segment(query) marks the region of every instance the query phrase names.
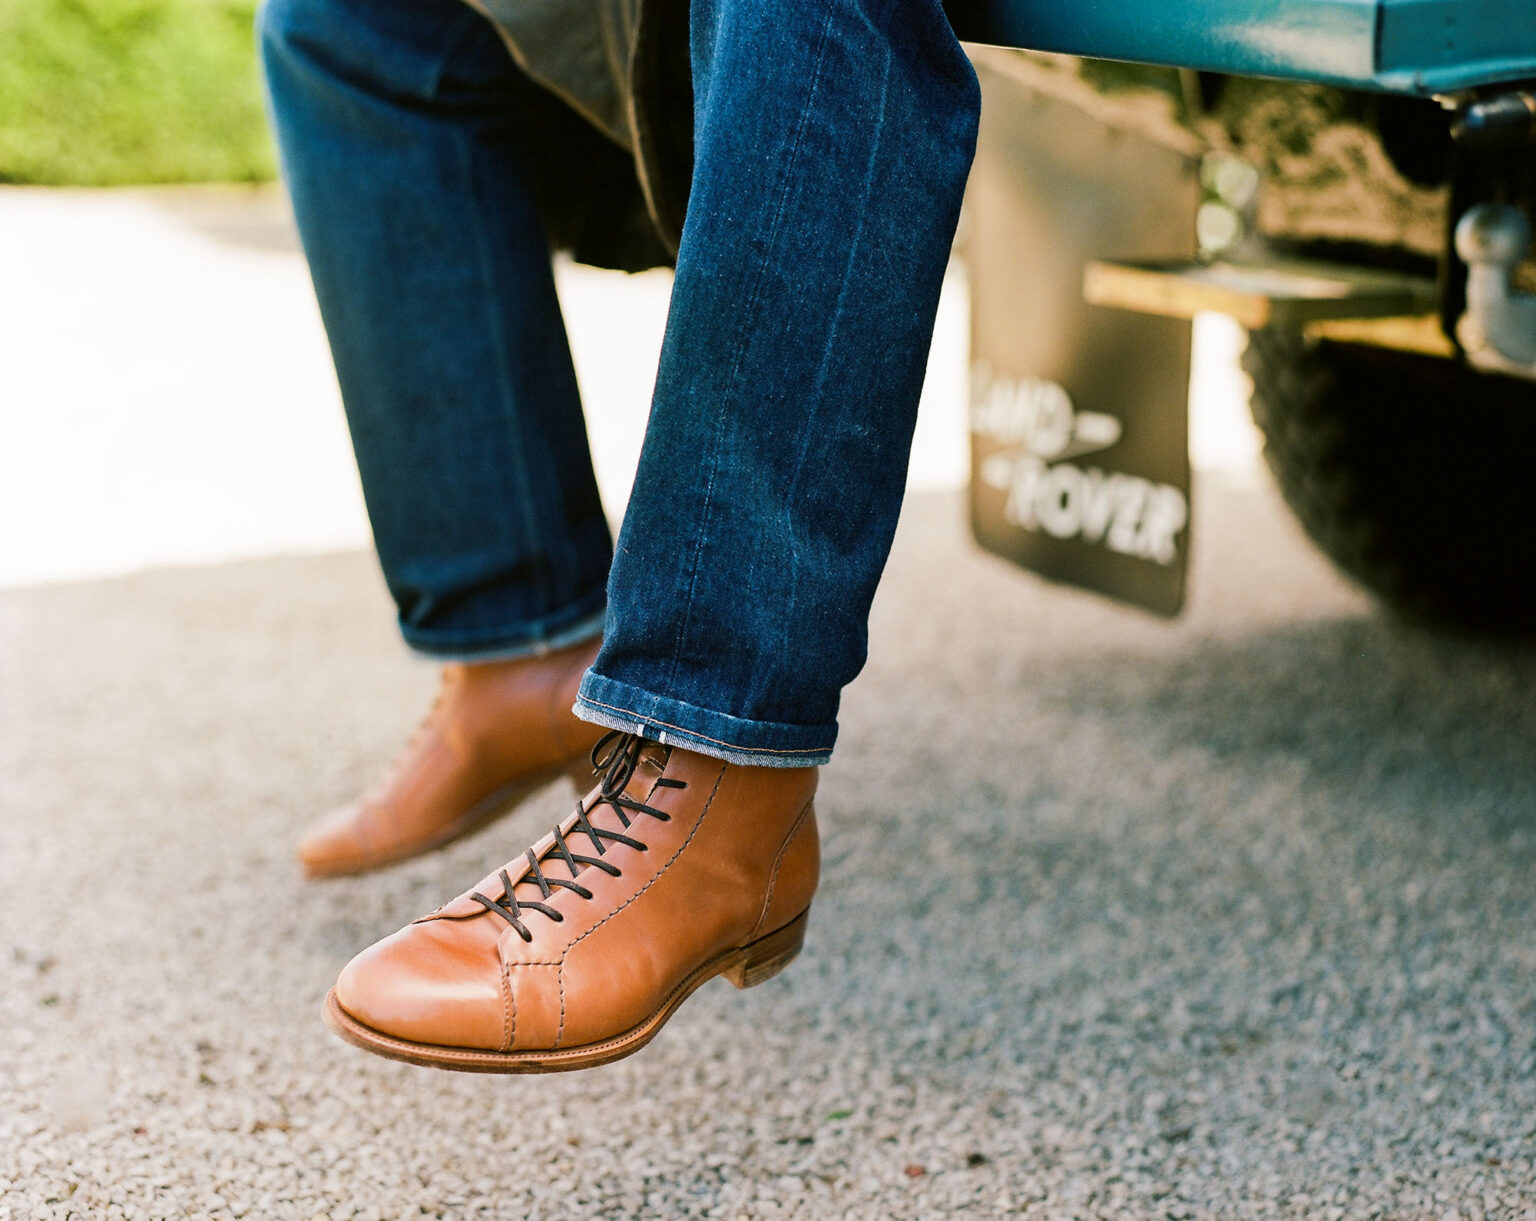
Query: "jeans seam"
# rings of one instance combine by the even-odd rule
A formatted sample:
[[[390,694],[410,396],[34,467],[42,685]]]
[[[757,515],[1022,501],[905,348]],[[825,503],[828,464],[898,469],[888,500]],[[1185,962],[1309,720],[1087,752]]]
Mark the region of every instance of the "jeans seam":
[[[811,408],[803,425],[808,438],[822,402],[820,395],[826,381],[836,334],[842,319],[852,277],[851,270],[859,245],[864,240],[866,209],[858,210],[858,226],[845,261],[841,285],[826,332],[827,338],[811,395]],[[886,127],[885,116],[890,87],[891,61],[888,53],[883,64],[878,120],[862,183],[862,200],[867,202],[873,190],[872,182]],[[787,654],[800,575],[799,564],[800,554],[792,519],[786,523],[791,553],[789,606],[783,618],[783,648]],[[806,467],[806,444],[803,440],[796,467],[796,475],[789,499],[794,504],[801,477]]]
[[[491,263],[490,250],[479,204],[479,189],[473,173],[473,156],[468,146],[468,138],[462,129],[455,127],[453,145],[468,187],[468,195],[477,205],[469,210],[469,219],[479,257],[478,273],[485,287],[484,298],[498,334],[505,334],[505,314],[497,288],[496,276],[489,274]],[[498,435],[498,446],[505,459],[502,469],[510,473],[515,471],[520,478],[510,479],[512,498],[520,506],[519,523],[524,547],[529,555],[537,554],[539,542],[533,535],[532,524],[536,515],[529,493],[529,471],[521,447],[508,444],[504,431]],[[505,403],[513,397],[512,381],[506,358],[506,345],[496,344],[496,383]],[[542,564],[535,562],[529,565],[531,582],[540,601],[547,603],[550,599],[549,575]]]
[[[685,647],[714,497],[724,404],[731,398],[739,378],[746,342],[744,337],[733,350],[730,370],[716,415],[700,524],[690,561],[690,574],[667,682],[669,688],[674,686]],[[817,43],[815,64],[780,178],[777,206],[768,230],[766,249],[771,249],[777,238],[781,221],[787,205],[793,171],[797,161],[808,117],[819,86],[825,60],[827,42],[834,15],[829,2]],[[743,317],[750,318],[755,314],[766,278],[765,259],[760,259]]]
[[[779,755],[783,756],[798,755],[818,755],[826,753],[826,748],[775,748],[744,746],[661,720],[657,717],[645,715],[631,709],[606,703],[585,695],[578,695],[578,702],[634,718],[639,721],[646,722],[742,753]]]

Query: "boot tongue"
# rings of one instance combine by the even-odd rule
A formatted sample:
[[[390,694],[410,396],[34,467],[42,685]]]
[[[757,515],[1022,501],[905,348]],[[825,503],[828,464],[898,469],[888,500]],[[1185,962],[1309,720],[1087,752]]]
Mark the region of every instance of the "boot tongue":
[[[646,741],[641,748],[635,769],[626,788],[626,795],[635,796],[630,790],[636,778],[643,778],[647,794],[654,786],[655,781],[664,774],[671,752],[671,748],[657,743]]]
[[[641,743],[621,792],[630,801],[649,805],[657,781],[664,773],[671,751],[666,746],[646,741]],[[595,830],[610,831],[644,841],[648,828],[644,825],[655,820],[641,812],[630,810],[621,811],[603,797],[590,794],[581,802],[586,812],[586,823]],[[604,838],[601,852],[582,826],[581,820],[574,812],[559,825],[571,857],[594,857],[600,859],[622,844]],[[590,872],[592,867],[577,861],[575,876],[552,840],[551,836],[534,848],[539,857],[540,867],[549,878],[565,880]],[[537,882],[526,876],[531,873],[525,855],[504,867],[514,883],[512,892],[520,902],[541,901],[544,896]],[[489,896],[501,896],[504,890],[498,874],[492,874],[477,889]]]
[[[663,777],[671,752],[669,747],[624,735],[630,747],[621,765],[603,767],[601,787],[583,798],[579,809],[558,826],[572,857],[604,858],[618,843],[604,839],[602,852],[582,827],[582,813],[593,830],[612,831],[644,842],[650,817],[640,811],[620,810],[602,796],[603,790],[637,803],[649,805],[658,780]],[[500,876],[504,872],[511,878],[513,894],[519,902],[543,902],[545,897],[537,883],[527,876],[531,873],[526,853],[515,858],[472,888],[421,919],[477,917],[485,912],[485,906],[472,897],[476,892],[494,901],[503,901],[507,895]],[[553,834],[545,837],[532,848],[546,877],[567,881],[591,871],[592,867],[576,861],[575,874],[558,851]],[[528,914],[535,921],[549,918],[535,911]],[[609,763],[620,756],[617,752],[604,756]],[[622,781],[622,789],[614,793],[612,786]],[[619,750],[626,744],[621,738]]]

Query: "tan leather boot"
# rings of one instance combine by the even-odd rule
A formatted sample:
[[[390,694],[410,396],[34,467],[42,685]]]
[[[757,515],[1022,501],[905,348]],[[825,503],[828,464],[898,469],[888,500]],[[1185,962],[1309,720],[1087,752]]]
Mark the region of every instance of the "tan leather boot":
[[[717,974],[744,988],[773,976],[799,952],[819,871],[819,844],[812,802],[817,770],[744,767],[617,733],[602,742],[603,780],[551,834],[470,891],[359,954],[347,966],[325,1001],[324,1020],[338,1036],[365,1050],[411,1063],[467,1071],[515,1073],[577,1069],[617,1059],[643,1047],[691,992]]]
[[[595,656],[600,642],[594,640],[541,656],[492,663],[452,664],[445,667],[437,701],[382,784],[359,802],[331,813],[301,838],[297,853],[309,877],[359,873],[411,857],[467,835],[507,812],[532,793],[567,773],[583,792],[593,781],[589,753],[603,731],[576,718],[571,711],[582,675]]]

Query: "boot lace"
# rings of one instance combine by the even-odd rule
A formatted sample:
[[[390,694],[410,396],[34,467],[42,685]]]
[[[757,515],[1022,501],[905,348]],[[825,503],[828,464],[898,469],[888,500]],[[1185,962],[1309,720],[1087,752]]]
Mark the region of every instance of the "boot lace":
[[[527,869],[517,881],[537,884],[540,899],[518,899],[507,867],[498,872],[503,897],[495,900],[473,890],[468,897],[508,922],[525,942],[531,942],[534,936],[522,919],[523,911],[535,910],[558,924],[565,916],[546,902],[557,887],[570,890],[589,901],[594,893],[575,880],[584,868],[596,868],[613,877],[622,876],[620,868],[603,859],[610,845],[619,843],[644,853],[647,844],[624,832],[632,830],[636,815],[643,814],[668,823],[671,815],[624,794],[648,740],[632,733],[614,731],[605,735],[594,747],[591,756],[594,772],[602,778],[589,806],[578,800],[569,838],[585,835],[595,856],[576,853],[558,824],[553,830],[554,844],[540,858],[531,847],[526,851]],[[588,816],[605,804],[616,813],[623,831],[593,825]],[[549,876],[543,867],[557,860],[565,864],[569,877]],[[687,788],[685,782],[664,777],[655,781],[658,788]]]

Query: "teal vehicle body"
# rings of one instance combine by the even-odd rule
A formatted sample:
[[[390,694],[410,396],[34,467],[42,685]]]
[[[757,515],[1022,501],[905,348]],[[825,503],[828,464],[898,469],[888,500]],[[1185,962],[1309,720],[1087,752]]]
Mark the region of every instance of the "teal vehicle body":
[[[1113,60],[1171,65],[1221,73],[1313,81],[1353,88],[1423,96],[1447,94],[1503,82],[1536,79],[1536,4],[1528,0],[1076,0],[952,0],[949,10],[958,35],[970,41]]]
[[[1279,489],[1308,533],[1345,573],[1401,613],[1462,628],[1536,637],[1536,562],[1523,532],[1498,525],[1526,520],[1536,423],[1536,0],[944,0],[956,33],[973,46],[985,97],[966,255],[972,295],[972,530],[981,545],[1034,571],[1172,615],[1182,604],[1191,515],[1152,512],[1158,505],[1188,504],[1187,393],[1191,317],[1221,311],[1246,329],[1250,405]],[[1163,547],[1145,546],[1156,517]]]

